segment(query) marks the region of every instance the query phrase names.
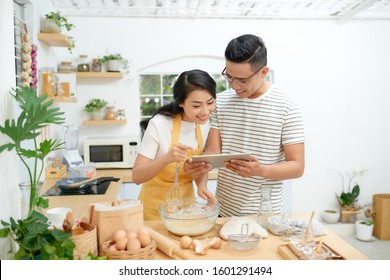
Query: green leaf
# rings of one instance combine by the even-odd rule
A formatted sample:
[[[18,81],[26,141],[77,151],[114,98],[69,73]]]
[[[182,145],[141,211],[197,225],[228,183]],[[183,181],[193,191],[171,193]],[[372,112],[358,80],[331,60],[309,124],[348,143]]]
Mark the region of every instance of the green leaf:
[[[8,236],[10,232],[9,228],[4,228],[0,229],[0,238],[4,238],[8,237]]]
[[[353,198],[354,201],[359,195],[360,193],[360,188],[358,184],[356,184],[353,188],[351,194]]]

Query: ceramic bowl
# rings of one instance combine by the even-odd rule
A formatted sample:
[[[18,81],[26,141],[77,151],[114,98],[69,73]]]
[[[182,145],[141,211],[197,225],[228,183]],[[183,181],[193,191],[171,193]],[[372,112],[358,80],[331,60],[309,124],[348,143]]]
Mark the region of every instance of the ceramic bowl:
[[[330,209],[322,211],[321,216],[322,220],[327,223],[337,223],[339,221],[340,217],[340,212],[337,210],[333,210]]]
[[[159,213],[164,226],[171,232],[177,235],[182,236],[186,235],[189,236],[197,236],[206,233],[214,227],[220,210],[220,205],[218,202],[212,205],[211,205],[198,201],[191,202],[174,205],[169,205],[165,202],[159,206]]]
[[[229,244],[233,249],[241,251],[251,250],[257,246],[261,239],[261,237],[256,235],[238,234],[230,234],[232,235],[228,235],[228,240]]]

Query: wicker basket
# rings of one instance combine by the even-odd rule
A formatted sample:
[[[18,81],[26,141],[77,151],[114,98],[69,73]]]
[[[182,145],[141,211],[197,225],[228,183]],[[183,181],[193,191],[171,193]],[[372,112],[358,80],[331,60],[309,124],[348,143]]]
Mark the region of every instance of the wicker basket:
[[[72,235],[70,238],[75,244],[74,252],[73,253],[74,259],[86,259],[86,258],[89,252],[90,253],[94,256],[98,256],[97,245],[97,233],[96,228],[94,225],[93,230],[90,231],[86,231],[85,233],[77,235]]]
[[[103,243],[103,254],[106,255],[108,260],[150,260],[154,259],[155,253],[155,252],[157,245],[156,241],[153,238],[151,242],[148,246],[140,249],[137,253],[133,253],[128,251],[111,251],[110,252],[109,247],[114,244],[114,241],[112,240],[107,241]]]

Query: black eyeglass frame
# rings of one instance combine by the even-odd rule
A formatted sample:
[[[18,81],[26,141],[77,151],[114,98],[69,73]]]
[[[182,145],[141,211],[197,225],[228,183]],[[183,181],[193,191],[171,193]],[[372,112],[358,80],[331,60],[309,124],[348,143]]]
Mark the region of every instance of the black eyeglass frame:
[[[231,85],[235,79],[240,85],[242,85],[246,84],[248,80],[249,80],[254,76],[261,70],[266,66],[262,66],[262,67],[255,71],[253,74],[246,78],[239,78],[233,77],[227,74],[226,70],[226,66],[222,71],[221,74]]]

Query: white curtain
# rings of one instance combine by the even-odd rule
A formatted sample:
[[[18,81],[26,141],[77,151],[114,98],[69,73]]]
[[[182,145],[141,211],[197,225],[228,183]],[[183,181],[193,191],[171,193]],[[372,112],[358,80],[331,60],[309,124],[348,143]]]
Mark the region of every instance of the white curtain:
[[[0,46],[0,108],[0,124],[4,125],[5,119],[14,118],[16,107],[12,101],[9,93],[11,89],[15,87],[14,37],[13,24],[13,1],[0,1],[0,38],[2,38],[2,42]],[[20,182],[19,169],[19,162],[14,151],[10,152],[4,152],[0,154],[0,220],[9,221],[9,217],[19,218],[21,206],[20,194],[18,184]],[[0,259],[5,259],[9,258],[8,252],[9,250],[9,243],[6,239],[0,238]],[[2,134],[0,134],[0,145],[8,142],[8,139]]]

